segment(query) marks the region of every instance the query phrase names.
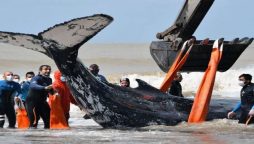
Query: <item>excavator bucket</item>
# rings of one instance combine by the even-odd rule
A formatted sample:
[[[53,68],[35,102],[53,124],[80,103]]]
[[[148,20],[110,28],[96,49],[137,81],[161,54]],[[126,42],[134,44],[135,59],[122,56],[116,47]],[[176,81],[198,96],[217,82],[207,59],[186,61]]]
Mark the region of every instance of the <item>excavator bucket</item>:
[[[180,71],[189,72],[201,72],[205,71],[208,65],[210,59],[213,43],[215,41],[210,41],[206,44],[202,44],[202,42],[200,41],[196,41],[192,49],[186,62]],[[224,41],[223,55],[219,65],[218,67],[218,71],[223,72],[227,71],[236,61],[245,49],[250,45],[253,40],[253,38],[245,38],[240,40],[236,39],[232,41]],[[172,42],[160,41],[153,41],[150,47],[150,51],[153,58],[161,69],[162,71],[167,72],[173,63],[179,51],[177,51],[172,47],[174,47]]]
[[[214,0],[186,0],[174,24],[163,32],[157,33],[156,37],[162,41],[154,41],[151,43],[150,50],[152,56],[163,72],[167,72],[173,63],[183,43],[191,38],[197,28],[214,2]],[[213,41],[207,39],[205,43],[202,41],[196,41],[189,55],[187,62],[182,67],[181,71],[191,72],[200,71],[205,71],[207,67],[209,62],[212,49]],[[224,72],[230,68],[236,61],[245,49],[250,45],[254,38],[244,38],[240,40],[235,38],[233,41],[224,41],[224,45],[223,56],[218,67],[218,71]]]

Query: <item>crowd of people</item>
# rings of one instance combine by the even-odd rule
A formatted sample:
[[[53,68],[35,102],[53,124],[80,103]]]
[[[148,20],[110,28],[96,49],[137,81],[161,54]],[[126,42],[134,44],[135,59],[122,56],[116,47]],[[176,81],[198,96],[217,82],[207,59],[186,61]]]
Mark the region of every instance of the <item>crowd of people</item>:
[[[3,72],[3,80],[0,81],[0,127],[3,128],[5,121],[5,116],[6,114],[9,123],[8,128],[15,128],[16,123],[16,119],[15,104],[21,103],[24,105],[29,121],[29,128],[37,128],[40,117],[44,123],[44,128],[50,128],[50,115],[53,113],[50,113],[51,109],[50,104],[52,101],[48,100],[49,96],[54,95],[60,96],[61,100],[61,108],[67,124],[70,117],[69,110],[70,112],[70,103],[77,104],[65,82],[66,82],[65,76],[58,70],[54,72],[54,83],[50,77],[51,71],[51,67],[48,65],[41,65],[39,68],[39,72],[37,75],[32,71],[27,72],[25,75],[25,80],[21,81],[20,75],[14,73],[10,71]],[[107,79],[102,75],[99,74],[99,67],[96,63],[89,66],[89,71],[99,80],[104,83],[108,83]],[[125,79],[120,79],[120,86],[126,87],[130,87],[130,82],[128,78],[123,78]],[[85,116],[88,118],[90,116]]]
[[[59,94],[61,98],[61,107],[62,107],[66,122],[68,123],[70,106],[70,102],[75,103],[75,101],[69,91],[65,83],[65,79],[63,75],[58,71],[55,72],[55,80],[52,84],[52,80],[50,77],[51,71],[51,67],[48,65],[41,65],[39,68],[39,72],[36,76],[34,72],[30,71],[25,74],[25,81],[20,82],[20,76],[9,71],[4,72],[3,76],[3,80],[0,81],[0,127],[3,127],[5,122],[5,114],[9,122],[9,128],[15,128],[16,122],[16,115],[14,107],[14,104],[22,103],[25,107],[26,112],[29,119],[29,128],[37,128],[38,122],[40,118],[44,121],[44,128],[50,128],[50,107],[47,101],[49,95]]]
[[[60,70],[55,71],[54,76],[54,83],[50,77],[51,71],[51,67],[48,65],[41,65],[39,68],[39,72],[37,75],[32,71],[27,72],[25,75],[25,80],[20,83],[20,76],[17,74],[13,74],[13,72],[7,71],[3,73],[3,80],[0,81],[0,127],[3,128],[5,121],[5,116],[6,114],[9,124],[8,128],[15,128],[16,122],[16,113],[14,107],[15,103],[22,103],[25,107],[29,121],[29,128],[37,128],[40,117],[44,123],[44,128],[50,128],[50,114],[51,109],[49,104],[47,100],[50,95],[60,96],[62,110],[64,119],[68,127],[68,121],[70,117],[69,110],[70,112],[70,103],[77,104],[66,84],[66,80],[65,76],[61,74]],[[251,81],[253,77],[249,74],[243,74],[239,76],[239,85],[243,87],[240,94],[241,101],[235,107],[232,111],[228,113],[228,119],[233,118],[236,114],[237,110],[241,112],[239,123],[245,123],[249,117],[254,116],[254,85]],[[183,79],[182,74],[178,72],[172,82],[171,87],[168,92],[171,95],[183,97],[182,91],[182,87],[180,83]],[[99,74],[99,67],[96,63],[89,66],[89,71],[100,81],[104,83],[108,83],[107,79],[102,75]],[[120,79],[119,84],[122,87],[130,87],[130,80],[125,77]],[[89,118],[89,116],[87,115],[84,117]],[[254,122],[254,119],[249,122]]]

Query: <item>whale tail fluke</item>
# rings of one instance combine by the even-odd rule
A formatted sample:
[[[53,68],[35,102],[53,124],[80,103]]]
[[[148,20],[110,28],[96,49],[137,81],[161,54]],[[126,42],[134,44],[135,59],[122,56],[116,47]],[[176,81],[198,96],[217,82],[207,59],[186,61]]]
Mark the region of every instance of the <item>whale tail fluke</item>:
[[[70,48],[75,47],[79,47],[89,40],[90,39],[107,26],[113,21],[113,18],[107,15],[101,14],[96,14],[96,15],[85,17],[74,19],[71,20],[54,26],[38,34],[38,36],[45,40],[53,41],[63,46]]]
[[[52,58],[53,55],[52,50],[58,52],[59,50],[63,52],[61,54],[62,58],[65,58],[63,54],[67,55],[66,58],[71,58],[72,60],[76,60],[79,48],[99,32],[107,26],[113,21],[113,18],[107,15],[101,14],[97,14],[91,16],[74,19],[54,26],[38,34],[38,36],[30,34],[26,34],[7,32],[0,32],[0,43],[7,43],[15,46],[19,46],[36,51],[43,53]],[[65,60],[68,61],[68,59]]]

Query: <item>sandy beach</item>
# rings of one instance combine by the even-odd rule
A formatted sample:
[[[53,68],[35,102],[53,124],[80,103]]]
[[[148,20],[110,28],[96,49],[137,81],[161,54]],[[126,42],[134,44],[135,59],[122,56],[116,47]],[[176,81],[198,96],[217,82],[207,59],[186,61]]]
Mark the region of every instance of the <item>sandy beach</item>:
[[[152,58],[150,54],[149,44],[86,44],[81,47],[79,53],[79,57],[86,66],[96,62],[100,67],[101,73],[106,75],[125,74],[131,74],[135,73],[144,74],[148,74],[162,72]],[[0,73],[6,70],[10,70],[23,75],[26,71],[31,70],[37,71],[39,65],[44,64],[48,64],[52,66],[54,71],[56,68],[54,62],[49,58],[43,54],[34,51],[19,47],[12,46],[4,44],[0,44]],[[243,53],[238,60],[231,69],[244,68],[252,65],[253,63],[254,44],[251,44]]]

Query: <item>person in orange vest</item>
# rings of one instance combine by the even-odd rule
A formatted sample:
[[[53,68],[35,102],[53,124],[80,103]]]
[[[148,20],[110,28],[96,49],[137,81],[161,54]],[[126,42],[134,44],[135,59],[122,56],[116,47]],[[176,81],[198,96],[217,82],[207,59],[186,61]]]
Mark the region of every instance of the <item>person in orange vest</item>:
[[[69,113],[70,109],[70,103],[72,103],[76,105],[77,104],[70,92],[70,91],[66,84],[66,79],[61,73],[58,69],[56,72],[55,70],[54,76],[55,80],[52,85],[54,90],[57,92],[60,97],[61,101],[61,106],[67,123],[68,125],[68,121],[70,117]]]

